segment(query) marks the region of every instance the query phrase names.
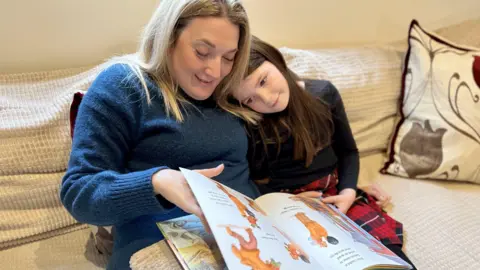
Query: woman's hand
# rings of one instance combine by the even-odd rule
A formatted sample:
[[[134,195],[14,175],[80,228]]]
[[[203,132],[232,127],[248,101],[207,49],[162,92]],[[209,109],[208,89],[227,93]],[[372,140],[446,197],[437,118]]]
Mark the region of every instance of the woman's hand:
[[[355,200],[356,196],[356,192],[354,189],[348,188],[343,190],[337,195],[327,197],[321,200],[325,203],[327,203],[334,204],[342,213],[346,214],[346,213],[349,209]]]
[[[301,196],[309,198],[319,199],[323,199],[321,198],[323,194],[323,193],[319,191],[306,191],[304,192],[299,193],[295,196]]]
[[[378,201],[376,202],[381,208],[385,207],[389,204],[391,200],[391,196],[385,191],[376,183],[373,184],[365,188],[362,188],[365,192],[375,198]]]
[[[184,176],[180,171],[169,169],[165,169],[159,171],[152,176],[152,182],[155,193],[160,195],[186,212],[198,216],[201,220],[206,230],[210,232],[208,224],[202,211],[189,186]],[[195,171],[209,178],[212,178],[220,174],[224,168],[223,164],[214,168],[199,170]]]

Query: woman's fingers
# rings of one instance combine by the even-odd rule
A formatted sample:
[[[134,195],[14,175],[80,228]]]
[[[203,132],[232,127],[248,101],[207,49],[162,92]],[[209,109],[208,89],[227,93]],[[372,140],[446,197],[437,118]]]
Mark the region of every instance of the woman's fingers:
[[[300,193],[296,196],[300,196],[312,198],[320,198],[323,194],[322,192],[316,191],[307,191],[305,192]]]
[[[330,196],[322,199],[323,202],[325,203],[334,204],[338,201],[339,197],[340,196],[336,195],[334,196]]]
[[[224,165],[222,164],[220,164],[220,165],[214,168],[204,169],[198,170],[194,170],[197,172],[209,178],[212,178],[221,174],[224,169]]]

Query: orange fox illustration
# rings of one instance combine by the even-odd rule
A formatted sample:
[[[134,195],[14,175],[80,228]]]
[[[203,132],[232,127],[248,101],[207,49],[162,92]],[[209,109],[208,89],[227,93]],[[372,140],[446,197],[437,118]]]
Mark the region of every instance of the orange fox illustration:
[[[247,242],[243,236],[233,231],[227,225],[226,229],[228,234],[238,240],[240,245],[240,249],[234,244],[232,244],[232,251],[235,256],[240,259],[241,263],[252,268],[252,270],[279,270],[281,263],[277,262],[272,259],[264,262],[260,257],[260,250],[258,249],[257,242],[256,238],[251,228],[245,229],[248,234],[249,240]]]
[[[373,237],[367,233],[360,230],[351,222],[347,219],[342,218],[341,215],[329,207],[318,202],[313,199],[299,196],[291,196],[290,199],[303,202],[306,205],[313,210],[318,211],[327,215],[330,215],[335,223],[336,224],[347,232],[349,232],[355,240],[364,244],[371,250],[381,255],[394,256],[394,253],[389,249],[382,245],[380,245],[374,240],[368,240]],[[362,238],[357,237],[357,235],[362,236]]]
[[[225,187],[218,183],[216,183],[217,187],[225,193],[229,198],[236,206],[242,216],[247,219],[251,226],[253,227],[260,228],[257,224],[257,220],[254,214],[236,197],[229,192]]]
[[[348,232],[352,230],[350,227],[340,215],[332,209],[326,205],[319,202],[312,198],[308,198],[300,196],[293,196],[289,198],[295,201],[298,201],[303,202],[306,206],[315,211],[319,211],[327,216],[331,216],[336,225],[337,225],[343,229]]]
[[[309,230],[310,234],[310,238],[317,244],[321,247],[327,247],[327,241],[328,233],[325,228],[316,222],[307,217],[305,213],[301,212],[298,213],[294,216]]]

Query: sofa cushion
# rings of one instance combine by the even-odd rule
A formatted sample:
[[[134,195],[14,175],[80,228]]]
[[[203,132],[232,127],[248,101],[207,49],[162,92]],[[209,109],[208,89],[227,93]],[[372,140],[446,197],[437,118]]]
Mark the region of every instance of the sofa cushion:
[[[403,76],[402,92],[401,117],[395,131],[389,151],[390,157],[382,172],[406,177],[415,178],[446,179],[450,180],[467,181],[480,184],[480,166],[476,158],[480,155],[480,115],[478,108],[480,97],[480,49],[469,48],[457,45],[425,30],[414,20],[411,25],[409,35],[409,46]]]
[[[400,92],[402,53],[391,49],[377,47],[304,50],[305,49],[279,48],[284,56],[289,67],[302,78],[330,80],[338,89],[344,102],[347,115],[361,155],[373,151],[385,151],[387,144],[395,123],[397,104]]]
[[[20,246],[0,251],[0,264],[2,269],[35,270],[59,269],[78,270],[96,270],[105,269],[108,258],[97,253],[93,247],[93,245],[90,231],[83,225],[78,225],[75,231],[59,235]]]
[[[476,213],[480,207],[480,186],[469,183],[456,183],[434,180],[412,179],[380,174],[379,170],[386,158],[383,153],[362,158],[359,185],[363,186],[373,183],[377,183],[392,196],[392,204],[386,210],[393,217],[403,223],[405,236],[405,251],[418,269],[447,270],[480,269],[480,235],[477,230],[480,223],[480,216],[471,213]]]

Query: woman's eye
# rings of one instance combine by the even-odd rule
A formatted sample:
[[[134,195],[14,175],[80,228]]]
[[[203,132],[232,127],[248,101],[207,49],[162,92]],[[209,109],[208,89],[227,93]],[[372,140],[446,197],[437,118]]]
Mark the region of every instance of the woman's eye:
[[[203,53],[197,50],[196,51],[197,56],[201,57],[199,58],[204,58],[208,56],[208,53]]]
[[[232,58],[224,57],[225,60],[231,62],[235,61],[234,60],[234,58]]]

